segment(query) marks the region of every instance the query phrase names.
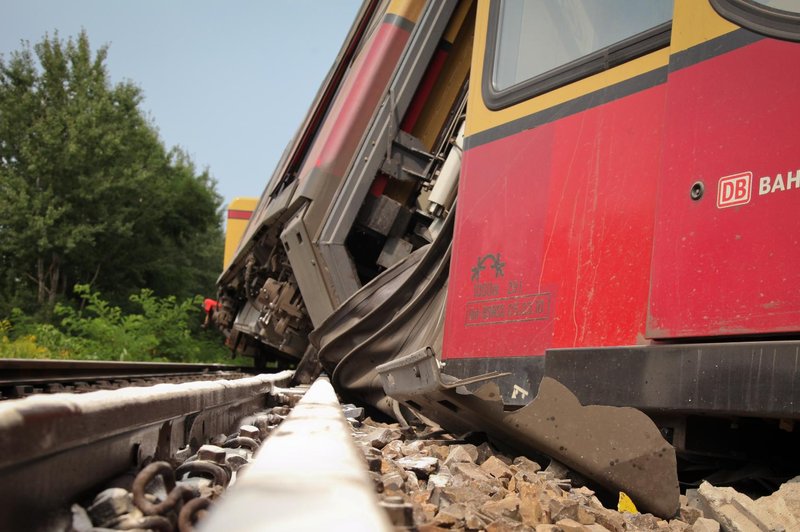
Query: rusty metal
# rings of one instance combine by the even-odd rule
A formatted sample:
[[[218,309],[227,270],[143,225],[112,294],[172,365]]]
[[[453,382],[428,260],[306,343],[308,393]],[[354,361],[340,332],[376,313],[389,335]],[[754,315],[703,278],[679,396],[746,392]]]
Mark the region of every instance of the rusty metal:
[[[626,492],[640,509],[664,517],[673,517],[679,508],[679,491],[675,450],[662,436],[655,424],[644,413],[632,408],[601,406],[583,406],[569,389],[549,377],[542,380],[537,397],[526,406],[513,412],[505,412],[496,382],[485,383],[474,395],[463,386],[476,380],[460,381],[441,373],[433,351],[428,348],[377,367],[387,395],[406,404],[455,433],[484,432],[504,445],[522,454],[537,452],[546,454],[608,489]]]
[[[178,519],[178,528],[179,532],[192,532],[196,523],[204,518],[207,513],[207,509],[212,505],[210,499],[203,497],[198,497],[186,503],[181,510]]]
[[[298,331],[303,329],[304,321],[307,317],[307,313],[296,284],[284,281],[280,282],[272,278],[267,278],[259,292],[256,301],[257,307],[263,310],[258,320],[260,331],[263,336],[281,345],[286,343],[287,330]]]
[[[245,437],[250,438],[260,444],[260,430],[258,427],[251,425],[242,425],[239,430],[239,437]]]
[[[174,528],[171,522],[168,518],[158,515],[151,515],[133,519],[129,519],[115,525],[115,528],[121,530],[153,530],[159,532],[172,532]]]
[[[293,372],[283,372],[275,375],[261,375],[242,379],[178,384],[163,384],[142,388],[128,388],[79,394],[35,395],[21,400],[0,402],[0,500],[4,501],[0,519],[0,530],[64,529],[72,518],[68,507],[77,494],[96,488],[100,484],[152,459],[173,457],[179,451],[189,446],[195,449],[215,434],[236,432],[243,418],[269,407],[271,393],[288,385]]]
[[[184,477],[184,475],[195,476],[203,476],[210,475],[214,483],[219,486],[226,487],[230,481],[230,474],[223,466],[210,461],[200,460],[190,462],[186,462],[182,464],[176,469],[175,474],[179,479]]]
[[[173,510],[179,510],[179,505],[193,497],[192,492],[184,487],[176,484],[175,475],[171,466],[168,462],[154,462],[142,469],[136,477],[133,483],[132,490],[134,504],[146,515],[161,515]],[[162,477],[168,495],[163,501],[156,503],[149,502],[145,496],[147,486],[158,476]]]
[[[243,447],[248,449],[253,452],[257,450],[259,446],[259,444],[255,439],[247,437],[239,436],[226,441],[223,445],[224,448],[232,448]]]
[[[229,378],[234,373],[240,375],[253,372],[253,368],[220,364],[199,364],[92,361],[4,359],[0,369],[0,397],[19,398],[36,393],[83,392],[100,389],[115,389],[129,385],[146,384],[146,379],[152,384],[162,381],[176,382],[180,380],[206,378],[212,379]]]

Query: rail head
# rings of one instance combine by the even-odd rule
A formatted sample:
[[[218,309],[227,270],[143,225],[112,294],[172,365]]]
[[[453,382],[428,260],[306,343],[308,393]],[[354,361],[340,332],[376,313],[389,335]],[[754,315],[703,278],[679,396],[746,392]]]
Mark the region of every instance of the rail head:
[[[193,375],[211,375],[229,373],[254,373],[253,368],[241,366],[222,364],[154,362],[135,362],[35,359],[1,359],[0,364],[0,388],[11,386],[28,384],[37,385],[68,381],[111,379],[123,379]]]
[[[364,461],[353,440],[350,426],[346,420],[332,386],[326,378],[318,378],[288,417],[261,447],[254,461],[202,525],[200,530],[263,530],[265,515],[272,530],[324,530],[389,531],[393,529],[384,511],[380,506]]]

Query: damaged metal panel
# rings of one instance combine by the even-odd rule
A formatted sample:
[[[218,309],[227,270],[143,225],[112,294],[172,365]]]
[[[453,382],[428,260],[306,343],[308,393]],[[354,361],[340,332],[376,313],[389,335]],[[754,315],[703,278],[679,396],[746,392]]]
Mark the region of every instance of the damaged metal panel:
[[[433,157],[425,148],[421,141],[407,132],[400,130],[390,146],[391,154],[387,156],[381,168],[382,172],[396,179],[408,181],[427,180],[430,174],[430,167]]]
[[[377,264],[385,268],[390,268],[403,259],[410,255],[413,250],[413,244],[403,239],[396,237],[390,237],[386,242],[377,261]]]
[[[303,296],[304,305],[314,325],[318,325],[332,312],[334,305],[319,268],[317,258],[311,243],[304,221],[304,217],[308,207],[304,206],[286,225],[281,235],[281,240],[292,267],[293,272]]]
[[[321,324],[310,336],[312,346],[298,371],[303,373],[316,364],[332,373],[332,381],[342,392],[355,395],[390,415],[395,415],[396,401],[401,401],[454,433],[483,432],[521,453],[543,452],[609,489],[627,492],[641,509],[666,517],[674,515],[678,508],[678,486],[675,451],[663,438],[653,422],[636,409],[601,406],[582,406],[569,390],[552,379],[542,380],[537,398],[529,405],[513,413],[505,412],[497,384],[491,381],[475,394],[469,394],[464,386],[505,375],[499,372],[463,380],[441,374],[433,350],[425,346],[440,347],[453,224],[453,210],[436,240],[430,245],[418,250],[382,274],[355,294]]]
[[[404,116],[438,44],[446,28],[457,2],[453,0],[440,0],[427,3],[410,39],[409,45],[397,67],[389,87],[362,141],[361,146],[345,181],[337,193],[329,212],[336,216],[328,216],[315,242],[325,266],[333,292],[343,300],[355,293],[361,287],[358,279],[347,275],[352,263],[344,244],[376,174],[386,160],[387,144],[395,137],[400,125],[399,117]],[[342,265],[346,265],[344,274],[336,274]],[[410,165],[405,169],[415,172],[413,168],[419,165]],[[398,168],[398,173],[407,174]]]
[[[453,208],[435,242],[417,250],[366,285],[338,308],[308,336],[311,344],[298,371],[300,378],[308,382],[322,369],[330,372],[335,387],[357,396],[393,416],[392,400],[388,402],[374,367],[404,354],[414,352],[427,345],[440,346],[454,216]]]
[[[451,431],[464,433],[474,431],[483,432],[519,452],[542,452],[612,491],[625,491],[642,510],[667,518],[675,515],[679,508],[679,491],[675,450],[663,438],[655,424],[643,413],[633,408],[602,406],[582,406],[573,393],[557,381],[547,377],[542,380],[537,397],[528,405],[513,412],[505,412],[497,384],[490,381],[473,394],[466,390],[466,385],[504,375],[496,373],[460,380],[440,373],[438,361],[430,347],[408,356],[383,364],[377,368],[387,395],[405,403]]]

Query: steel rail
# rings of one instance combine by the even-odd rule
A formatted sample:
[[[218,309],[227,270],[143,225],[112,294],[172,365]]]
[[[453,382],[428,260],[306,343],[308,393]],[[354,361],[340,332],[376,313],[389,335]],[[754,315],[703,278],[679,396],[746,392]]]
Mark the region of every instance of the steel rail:
[[[31,394],[39,390],[50,393],[65,391],[64,385],[86,385],[92,387],[91,383],[106,384],[96,389],[104,389],[108,386],[115,388],[125,386],[132,382],[139,384],[156,384],[156,382],[136,382],[141,380],[163,379],[168,382],[174,379],[185,379],[189,377],[203,376],[207,379],[216,378],[224,378],[233,374],[255,374],[254,368],[221,364],[193,364],[169,363],[94,361],[49,360],[29,359],[0,359],[0,399],[17,398]],[[89,391],[87,388],[79,391]]]
[[[168,384],[75,394],[34,395],[21,400],[0,402],[0,530],[27,530],[62,529],[70,516],[62,513],[77,496],[150,459],[168,459],[186,445],[198,446],[214,435],[232,432],[243,417],[266,406],[268,394],[288,383],[294,373],[287,371],[271,375],[261,375],[240,379]]]
[[[202,373],[240,371],[238,372],[255,371],[250,367],[237,366],[222,364],[127,362],[102,361],[29,359],[0,359],[0,386],[23,383],[42,383],[81,379],[96,380],[100,378],[132,378],[136,376],[157,376],[184,375]]]
[[[201,531],[229,530],[246,531],[277,530],[316,530],[387,531],[393,530],[386,513],[380,506],[363,457],[355,446],[351,431],[330,382],[324,376],[315,382],[285,420],[262,445],[253,462],[200,526]]]

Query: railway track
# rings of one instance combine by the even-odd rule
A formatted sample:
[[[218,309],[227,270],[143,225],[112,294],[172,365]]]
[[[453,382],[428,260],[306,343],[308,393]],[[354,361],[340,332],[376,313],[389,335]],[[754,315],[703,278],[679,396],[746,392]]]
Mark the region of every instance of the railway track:
[[[241,466],[249,465],[250,471],[233,497],[227,497],[222,509],[211,514],[209,529],[244,529],[264,518],[252,516],[269,506],[270,526],[309,529],[311,524],[348,523],[362,530],[391,530],[388,518],[377,502],[373,487],[330,382],[323,378],[310,387],[290,388],[291,371],[232,379],[107,390],[78,394],[39,394],[0,403],[0,530],[69,530],[96,527],[126,529],[189,530],[223,488],[235,483]],[[298,511],[308,501],[314,499],[315,513]],[[253,505],[252,497],[265,490],[270,496]],[[252,459],[262,440],[266,440],[259,460]],[[291,409],[294,415],[281,425]],[[296,496],[299,488],[306,498]]]
[[[270,408],[282,397],[282,390],[288,386],[292,372],[174,384],[169,383],[77,394],[71,393],[37,394],[20,399],[0,402],[0,530],[69,530],[72,519],[70,505],[93,495],[103,485],[155,461],[167,461],[176,465],[220,434],[232,435],[238,432],[241,420],[250,414]]]
[[[235,378],[98,391],[80,394],[40,394],[0,403],[0,530],[91,530],[96,528],[126,530],[321,530],[546,530],[550,532],[656,531],[685,532],[708,530],[700,509],[683,501],[679,513],[668,520],[631,511],[616,511],[616,494],[596,492],[558,462],[538,463],[528,457],[505,454],[485,441],[460,439],[431,424],[386,424],[365,417],[364,408],[340,404],[328,379],[322,376],[310,386],[291,387],[292,371]],[[747,515],[761,518],[762,529],[771,529],[767,516],[757,508]]]
[[[16,359],[2,359],[0,363],[0,399],[19,398],[36,393],[80,392],[136,386],[151,385],[163,382],[177,383],[192,380],[208,380],[241,377],[255,372],[252,367],[236,366],[221,364],[196,364],[95,361]]]

